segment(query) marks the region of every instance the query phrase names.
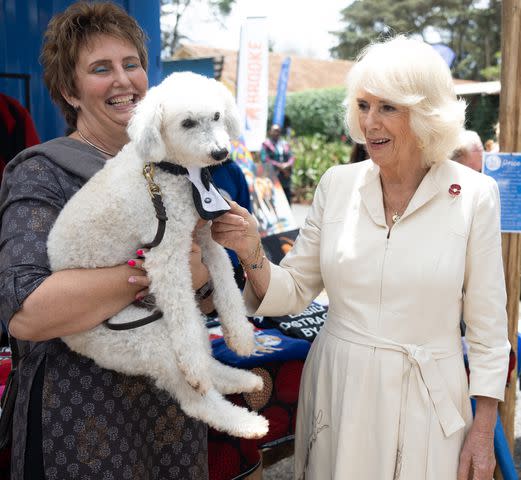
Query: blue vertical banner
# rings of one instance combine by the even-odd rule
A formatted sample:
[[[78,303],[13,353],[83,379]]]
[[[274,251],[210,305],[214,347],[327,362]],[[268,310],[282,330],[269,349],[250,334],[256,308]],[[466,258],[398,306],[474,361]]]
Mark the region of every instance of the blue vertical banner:
[[[282,63],[278,80],[277,92],[274,106],[273,119],[272,124],[277,124],[282,128],[284,125],[284,121],[286,98],[287,84],[288,82],[291,59],[290,57],[286,57]]]
[[[497,183],[500,195],[501,215],[501,231],[505,233],[521,233],[521,153],[486,152],[484,156],[482,172],[494,178]]]

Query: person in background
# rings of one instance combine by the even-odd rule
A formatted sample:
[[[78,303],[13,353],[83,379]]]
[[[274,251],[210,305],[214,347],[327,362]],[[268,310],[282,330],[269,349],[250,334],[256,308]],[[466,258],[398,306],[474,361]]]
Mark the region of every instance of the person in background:
[[[457,147],[453,152],[451,156],[451,159],[468,167],[479,172],[482,170],[483,155],[484,149],[482,142],[477,132],[469,130],[463,130],[460,135],[459,139],[459,143]]]
[[[28,147],[39,144],[40,140],[33,121],[28,110],[24,107],[15,99],[7,95],[0,93],[0,185],[3,177],[3,171],[7,163],[18,153]],[[3,324],[0,329],[0,346],[8,346],[7,332]]]
[[[368,159],[369,157],[366,150],[365,145],[354,142],[352,145],[350,157],[350,163],[357,163]]]
[[[488,139],[485,143],[485,151],[490,152],[498,152],[500,151],[499,146],[500,124],[498,121],[494,127],[495,135],[495,139]]]
[[[289,143],[285,139],[281,137],[281,126],[274,124],[270,127],[268,138],[263,142],[260,153],[261,161],[264,165],[269,164],[275,171],[283,189],[287,199],[290,204],[292,195],[291,182],[292,169],[295,159]]]
[[[33,121],[27,109],[20,104],[17,100],[7,95],[0,93],[0,184],[1,182],[4,168],[7,163],[18,153],[26,148],[41,143]]]
[[[492,152],[494,148],[495,144],[494,140],[490,139],[489,139],[485,141],[484,148],[485,152]]]
[[[45,33],[41,57],[45,83],[53,100],[62,110],[71,134],[23,151],[7,165],[0,194],[0,318],[24,354],[17,378],[19,384],[13,423],[11,479],[135,479],[208,478],[207,426],[185,415],[169,394],[156,388],[147,378],[128,376],[98,367],[94,362],[73,352],[61,341],[60,337],[91,329],[146,294],[149,283],[140,258],[130,259],[128,264],[105,268],[79,269],[50,272],[46,249],[47,236],[60,211],[79,188],[128,142],[126,128],[136,103],[144,97],[148,88],[146,39],[142,28],[121,8],[109,2],[77,2],[52,18]],[[202,262],[200,248],[194,243],[190,258],[193,287],[196,291],[208,282],[208,271]],[[211,295],[200,308],[205,312],[213,311]]]
[[[493,179],[447,159],[457,145],[464,122],[465,103],[456,98],[450,70],[439,54],[429,44],[400,36],[367,46],[348,73],[346,115],[348,130],[354,141],[365,144],[371,160],[332,167],[321,178],[307,219],[292,249],[277,267],[266,259],[253,217],[236,205],[212,224],[213,239],[236,251],[248,275],[244,295],[251,314],[273,316],[300,312],[325,288],[329,298],[328,319],[317,336],[308,355],[301,379],[295,447],[295,479],[491,480],[494,469],[494,432],[498,402],[503,399],[510,347],[507,335],[506,294],[502,261],[498,188]],[[470,378],[468,382],[464,364],[459,327],[462,311],[466,319]],[[470,397],[476,398],[476,412],[473,420]]]
[[[249,189],[245,176],[240,166],[233,159],[230,159],[218,165],[209,167],[214,182],[222,196],[228,200],[234,201],[251,213],[252,212]],[[226,250],[234,267],[234,274],[237,285],[242,289],[245,282],[244,273],[237,256],[234,250]]]

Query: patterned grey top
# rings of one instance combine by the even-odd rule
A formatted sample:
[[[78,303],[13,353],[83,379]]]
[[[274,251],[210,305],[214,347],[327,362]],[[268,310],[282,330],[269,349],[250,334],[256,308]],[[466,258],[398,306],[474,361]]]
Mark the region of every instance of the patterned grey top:
[[[45,362],[42,408],[42,439],[45,474],[47,479],[80,479],[84,480],[113,479],[204,479],[208,477],[207,454],[207,429],[205,425],[186,416],[168,394],[155,388],[145,377],[131,377],[98,367],[93,361],[74,353],[59,339],[33,344],[31,351],[23,362],[14,420],[12,458],[12,479],[23,478],[29,396],[35,373],[40,365]],[[103,159],[95,149],[69,138],[60,138],[40,146],[22,159],[18,158],[5,172],[0,197],[1,228],[0,233],[0,319],[5,327],[27,297],[51,274],[46,251],[47,236],[58,214],[68,200],[103,163]]]

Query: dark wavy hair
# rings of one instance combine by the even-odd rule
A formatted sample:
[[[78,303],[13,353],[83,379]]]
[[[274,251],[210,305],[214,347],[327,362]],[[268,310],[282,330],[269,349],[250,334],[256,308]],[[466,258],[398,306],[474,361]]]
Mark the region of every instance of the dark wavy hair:
[[[52,99],[61,109],[70,130],[76,129],[77,111],[66,101],[63,94],[79,97],[76,86],[75,68],[78,60],[80,50],[88,43],[92,36],[99,34],[109,35],[131,43],[136,47],[142,67],[147,70],[148,59],[146,44],[147,36],[137,23],[124,9],[110,2],[93,3],[84,1],[80,1],[71,5],[64,11],[52,17],[45,33],[40,58],[43,69],[44,81]]]

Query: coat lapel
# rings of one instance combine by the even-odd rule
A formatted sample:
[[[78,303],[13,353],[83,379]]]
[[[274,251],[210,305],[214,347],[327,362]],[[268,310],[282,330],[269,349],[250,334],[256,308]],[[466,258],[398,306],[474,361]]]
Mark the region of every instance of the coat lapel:
[[[361,200],[374,223],[380,226],[386,226],[385,215],[383,205],[382,192],[379,173],[379,167],[370,160],[368,160],[369,167],[359,189]]]
[[[437,180],[441,164],[437,164],[432,166],[423,179],[415,193],[401,218],[401,220],[409,216],[419,209],[437,195],[440,190],[439,183]]]
[[[369,161],[370,165],[363,180],[359,190],[362,202],[374,223],[381,226],[386,226],[385,216],[383,204],[383,199],[378,166]],[[402,216],[402,220],[415,212],[437,195],[440,190],[438,177],[442,174],[443,164],[438,164],[432,166],[423,179]]]

